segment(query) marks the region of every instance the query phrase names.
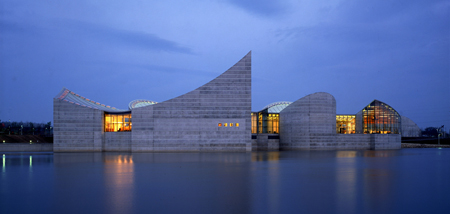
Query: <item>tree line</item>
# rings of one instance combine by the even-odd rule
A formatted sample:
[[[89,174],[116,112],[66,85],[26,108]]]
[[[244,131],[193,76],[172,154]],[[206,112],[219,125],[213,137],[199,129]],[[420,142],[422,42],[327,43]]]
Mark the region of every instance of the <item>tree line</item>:
[[[428,127],[423,130],[422,131],[422,136],[425,137],[438,137],[439,133],[441,137],[448,137],[449,133],[447,133],[442,129],[438,129],[441,127]],[[442,126],[441,128],[443,128]]]
[[[17,122],[3,121],[0,120],[0,135],[32,135],[49,136],[53,135],[53,128],[51,124],[51,121],[46,123],[21,122]]]

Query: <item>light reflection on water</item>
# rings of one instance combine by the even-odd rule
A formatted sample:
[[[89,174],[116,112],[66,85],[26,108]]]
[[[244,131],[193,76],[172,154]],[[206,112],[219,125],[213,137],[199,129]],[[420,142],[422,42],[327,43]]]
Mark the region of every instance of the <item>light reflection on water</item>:
[[[193,212],[204,213],[388,213],[411,212],[445,213],[450,207],[448,202],[450,187],[450,149],[403,149],[391,151],[317,151],[230,153],[22,153],[3,153],[2,158],[2,174],[0,184],[0,213],[40,212],[53,213],[139,213],[144,212],[167,213]]]
[[[104,163],[106,194],[106,198],[107,204],[113,205],[108,207],[107,213],[125,213],[132,209],[133,194],[134,188],[134,169],[132,155],[130,154],[123,155],[106,154],[104,157]]]

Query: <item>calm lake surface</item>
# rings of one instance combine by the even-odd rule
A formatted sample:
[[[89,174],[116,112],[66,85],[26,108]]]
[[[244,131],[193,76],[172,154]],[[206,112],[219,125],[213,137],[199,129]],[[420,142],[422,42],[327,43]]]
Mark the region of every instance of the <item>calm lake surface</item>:
[[[13,213],[347,213],[450,213],[450,149],[404,149],[392,151],[324,151],[225,153],[1,153],[3,162],[0,180],[0,214]]]

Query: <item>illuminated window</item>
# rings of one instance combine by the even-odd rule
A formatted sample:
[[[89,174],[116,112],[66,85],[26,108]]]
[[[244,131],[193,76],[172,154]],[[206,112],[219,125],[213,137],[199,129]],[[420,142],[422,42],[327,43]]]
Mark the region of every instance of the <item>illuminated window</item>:
[[[239,127],[239,123],[234,124],[237,126],[235,127]]]
[[[225,123],[224,126],[227,127],[228,125],[228,123]]]
[[[105,113],[104,120],[105,133],[106,132],[114,132],[131,131],[132,124],[131,121],[131,115],[130,113],[126,114],[113,114]]]
[[[251,133],[257,133],[257,113],[251,113]]]
[[[354,134],[355,132],[355,115],[336,115],[336,133],[339,134]]]
[[[262,133],[279,134],[279,114],[277,113],[268,113],[267,110],[266,111],[262,111],[257,113],[252,113],[252,133]]]
[[[233,123],[230,123],[230,127],[233,127]]]
[[[218,123],[218,126],[221,127],[222,125],[222,123]]]
[[[397,111],[396,111],[391,107],[384,103],[377,100],[375,100],[367,106],[362,110],[362,114],[363,134],[373,134],[375,133],[380,134],[401,134],[401,120],[400,116]]]

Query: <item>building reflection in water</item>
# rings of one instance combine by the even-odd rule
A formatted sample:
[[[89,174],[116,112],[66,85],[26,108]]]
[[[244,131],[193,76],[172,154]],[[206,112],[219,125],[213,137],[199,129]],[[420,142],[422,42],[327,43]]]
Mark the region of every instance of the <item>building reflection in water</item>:
[[[251,160],[254,164],[253,168],[254,167],[263,167],[268,169],[262,174],[254,174],[251,176],[255,179],[252,183],[253,187],[252,195],[253,205],[259,205],[263,204],[268,207],[256,206],[252,208],[256,213],[264,212],[273,213],[278,213],[281,209],[280,205],[281,201],[281,188],[280,169],[279,164],[280,156],[280,152],[276,151],[272,152],[253,152]]]
[[[105,154],[103,158],[104,163],[106,195],[107,204],[110,205],[107,209],[108,209],[108,213],[128,213],[132,212],[133,205],[134,185],[134,171],[133,158],[131,154],[125,155]]]
[[[362,193],[364,195],[366,212],[377,210],[381,212],[384,210],[389,210],[388,196],[392,187],[390,180],[393,176],[388,166],[392,164],[389,158],[398,155],[395,151],[336,151],[336,161],[337,165],[336,170],[336,177],[337,193],[336,191],[337,209],[339,213],[356,213],[358,200],[357,195]]]
[[[274,152],[253,152],[252,155],[252,162],[259,161],[279,161],[280,156],[280,152],[276,151],[272,151]]]
[[[336,151],[336,165],[337,163],[336,172],[336,207],[338,213],[356,213],[357,199],[357,184],[358,180],[357,171],[357,151]]]
[[[392,196],[392,190],[396,188],[393,187],[392,178],[396,178],[395,170],[390,170],[390,166],[394,164],[390,158],[396,154],[396,151],[364,151],[364,157],[375,157],[373,158],[365,158],[364,160],[365,164],[369,165],[370,167],[363,169],[364,186],[363,189],[365,201],[365,212],[374,211],[378,213],[382,213],[389,210],[395,200]]]

